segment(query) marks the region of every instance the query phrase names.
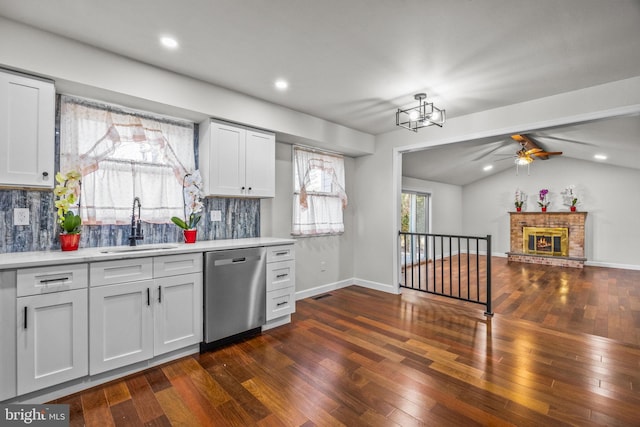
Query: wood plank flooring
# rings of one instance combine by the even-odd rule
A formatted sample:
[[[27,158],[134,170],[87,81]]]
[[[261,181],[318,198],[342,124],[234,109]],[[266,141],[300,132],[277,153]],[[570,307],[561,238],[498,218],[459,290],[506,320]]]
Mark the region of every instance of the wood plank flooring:
[[[504,258],[492,257],[492,274],[493,312],[532,322],[561,331],[586,333],[613,339],[640,346],[640,271],[592,267],[588,266],[582,269],[510,262]],[[479,268],[475,268],[476,262],[473,256],[468,270],[464,254],[461,258],[461,280],[458,279],[458,256],[420,265],[420,274],[417,267],[409,268],[407,275],[402,275],[401,281],[411,284],[418,289],[442,292],[479,301],[486,302],[486,273],[484,256],[479,257]],[[451,275],[449,265],[455,266]]]
[[[466,307],[414,291],[404,290],[402,295],[392,295],[354,286],[335,291],[321,298],[298,301],[292,323],[247,340],[216,350],[186,358],[55,401],[70,405],[71,425],[104,426],[368,426],[466,426],[481,425],[504,426],[640,426],[640,346],[585,333],[579,326],[599,317],[606,306],[608,316],[621,306],[631,311],[638,310],[634,298],[638,296],[638,275],[619,270],[599,269],[582,271],[526,265],[504,265],[496,270],[494,265],[496,292],[495,317],[485,319],[479,306]],[[571,296],[566,287],[585,288],[588,298]],[[608,332],[616,331],[620,322],[607,320]],[[576,315],[578,304],[596,307],[595,315],[590,307]],[[540,287],[538,296],[529,288]],[[589,324],[585,329],[599,329]]]

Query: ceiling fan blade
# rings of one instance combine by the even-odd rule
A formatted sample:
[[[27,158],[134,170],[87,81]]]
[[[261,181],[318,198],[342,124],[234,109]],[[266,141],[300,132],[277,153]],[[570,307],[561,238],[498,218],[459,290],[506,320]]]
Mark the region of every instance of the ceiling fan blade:
[[[498,141],[491,144],[489,145],[495,145],[495,147],[491,148],[485,152],[482,153],[476,157],[471,160],[473,161],[477,161],[485,158],[509,144],[509,141],[504,140],[506,141]]]
[[[534,155],[538,153],[544,152],[545,151],[540,148],[536,147],[525,151],[525,154],[532,155],[532,154]]]
[[[560,155],[563,153],[561,152],[553,152],[539,151],[541,152],[536,152],[531,154],[537,157],[536,158],[543,160],[545,160],[549,159],[549,156],[554,155]]]

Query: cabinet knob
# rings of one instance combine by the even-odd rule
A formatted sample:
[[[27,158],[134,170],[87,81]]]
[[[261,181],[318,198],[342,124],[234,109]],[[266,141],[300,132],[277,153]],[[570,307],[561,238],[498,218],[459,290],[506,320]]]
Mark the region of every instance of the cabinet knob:
[[[49,173],[46,171],[45,170],[42,174],[43,179],[46,180],[48,179]]]

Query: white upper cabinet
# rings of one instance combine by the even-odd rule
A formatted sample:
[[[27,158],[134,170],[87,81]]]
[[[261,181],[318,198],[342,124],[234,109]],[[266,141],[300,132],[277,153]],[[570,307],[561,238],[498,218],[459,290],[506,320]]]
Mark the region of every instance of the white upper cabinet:
[[[54,183],[54,144],[55,122],[55,89],[53,83],[8,72],[0,71],[0,131],[0,186],[53,188]]]
[[[275,134],[259,131],[238,126],[208,120],[200,124],[199,153],[200,170],[203,178],[205,195],[214,196],[266,198],[275,196]]]

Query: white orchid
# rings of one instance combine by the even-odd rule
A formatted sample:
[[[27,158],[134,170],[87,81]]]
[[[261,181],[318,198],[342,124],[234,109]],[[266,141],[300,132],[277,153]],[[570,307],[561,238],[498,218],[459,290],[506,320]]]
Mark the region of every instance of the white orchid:
[[[202,179],[199,170],[197,170],[192,173],[185,175],[183,179],[184,219],[175,216],[171,218],[172,222],[181,228],[187,230],[195,228],[201,218],[199,214],[203,209],[204,206],[202,200],[204,195],[202,189]]]

